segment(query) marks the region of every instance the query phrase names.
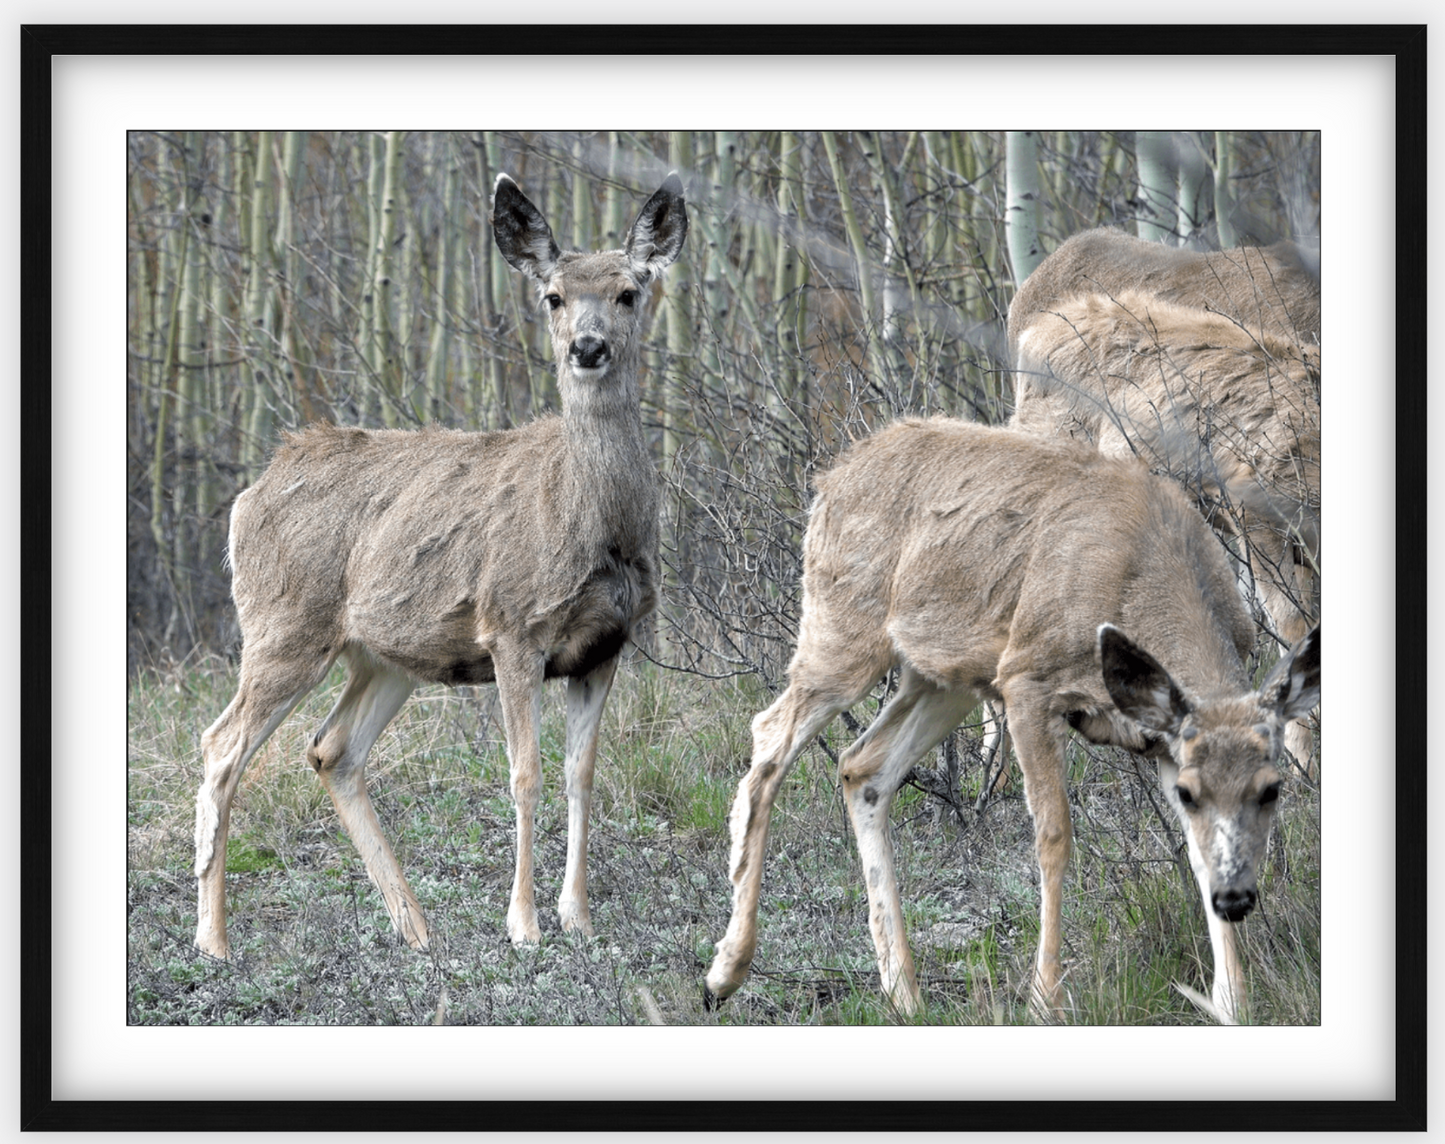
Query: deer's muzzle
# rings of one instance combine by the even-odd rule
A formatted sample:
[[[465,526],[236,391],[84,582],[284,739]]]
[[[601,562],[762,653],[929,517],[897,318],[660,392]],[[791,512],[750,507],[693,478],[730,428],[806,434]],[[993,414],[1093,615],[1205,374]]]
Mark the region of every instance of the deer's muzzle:
[[[572,366],[581,369],[596,369],[606,365],[610,360],[610,349],[605,339],[592,335],[582,335],[573,341],[569,348],[569,356]]]
[[[1215,890],[1212,895],[1212,905],[1215,912],[1220,918],[1230,922],[1238,922],[1248,915],[1256,904],[1257,894],[1254,889],[1229,888],[1222,890]]]

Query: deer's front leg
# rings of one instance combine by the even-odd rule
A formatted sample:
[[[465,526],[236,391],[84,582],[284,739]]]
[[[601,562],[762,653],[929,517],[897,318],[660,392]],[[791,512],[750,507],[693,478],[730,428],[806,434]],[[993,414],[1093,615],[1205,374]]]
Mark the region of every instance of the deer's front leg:
[[[566,869],[558,905],[559,916],[564,931],[578,930],[589,937],[594,933],[588,906],[586,869],[589,815],[599,731],[604,706],[614,680],[618,659],[613,658],[583,677],[569,679],[567,689],[567,726],[565,784],[568,806],[568,847]]]
[[[1039,951],[1030,1004],[1044,1020],[1060,1020],[1064,1014],[1061,977],[1062,909],[1063,882],[1071,851],[1072,833],[1066,790],[1064,748],[1067,730],[1063,720],[1049,715],[1046,706],[1005,691],[1015,749],[1024,775],[1027,803],[1033,820],[1041,891]]]
[[[527,649],[493,649],[493,654],[510,766],[510,787],[516,810],[516,864],[507,919],[507,932],[513,944],[536,944],[541,937],[534,897],[533,858],[535,813],[540,791],[540,762],[539,733],[544,661],[542,656]]]

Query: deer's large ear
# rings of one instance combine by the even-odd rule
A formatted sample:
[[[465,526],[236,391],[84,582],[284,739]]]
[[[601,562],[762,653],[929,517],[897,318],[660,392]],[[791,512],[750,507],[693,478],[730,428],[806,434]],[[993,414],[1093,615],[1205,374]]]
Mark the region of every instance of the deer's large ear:
[[[539,282],[547,282],[554,272],[560,253],[549,226],[541,213],[507,174],[498,174],[494,191],[493,208],[490,220],[498,250],[511,266]]]
[[[1151,656],[1110,623],[1098,628],[1099,651],[1105,685],[1118,710],[1147,729],[1171,736],[1177,735],[1184,719],[1191,710],[1182,693],[1164,668]]]
[[[649,280],[661,274],[680,254],[688,229],[683,188],[677,172],[669,174],[664,182],[643,207],[628,233],[624,243],[624,250],[635,273],[643,280]]]
[[[1318,704],[1320,696],[1320,629],[1318,625],[1277,662],[1259,689],[1264,702],[1274,704],[1282,719],[1286,720],[1303,718]]]

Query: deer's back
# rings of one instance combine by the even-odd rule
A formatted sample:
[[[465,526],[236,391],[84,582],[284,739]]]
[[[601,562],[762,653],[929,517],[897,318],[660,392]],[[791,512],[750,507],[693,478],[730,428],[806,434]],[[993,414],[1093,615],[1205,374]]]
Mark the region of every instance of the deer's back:
[[[308,633],[306,638],[361,645],[421,678],[451,683],[485,682],[493,678],[488,633],[526,631],[548,654],[550,674],[568,674],[617,652],[631,625],[655,599],[650,541],[656,525],[620,537],[615,533],[591,546],[577,542],[588,530],[567,516],[574,508],[561,487],[563,436],[561,419],[549,417],[501,433],[471,433],[450,430],[392,431],[316,426],[289,437],[257,484],[238,499],[232,518],[233,588],[246,641],[280,631]]]
[[[1317,344],[1320,333],[1320,293],[1318,279],[1294,244],[1285,240],[1266,247],[1246,247],[1214,252],[1187,251],[1136,238],[1111,228],[1098,228],[1071,236],[1043,261],[1025,281],[1010,307],[1008,325],[1010,346],[1016,351],[1022,334],[1038,313],[1050,311],[1072,296],[1085,293],[1118,294],[1132,289],[1186,307],[1214,310],[1224,316],[1291,341]]]
[[[900,422],[854,447],[820,483],[805,546],[805,622],[848,633],[854,642],[873,639],[941,685],[992,695],[1000,670],[1035,672],[1061,692],[1086,694],[1107,706],[1094,651],[1097,625],[1108,620],[1136,633],[1157,626],[1157,614],[1187,615],[1192,625],[1207,624],[1231,656],[1251,645],[1254,633],[1223,552],[1203,520],[1177,489],[1134,462],[1105,457],[1092,447],[1062,438],[1043,438],[942,418]]]

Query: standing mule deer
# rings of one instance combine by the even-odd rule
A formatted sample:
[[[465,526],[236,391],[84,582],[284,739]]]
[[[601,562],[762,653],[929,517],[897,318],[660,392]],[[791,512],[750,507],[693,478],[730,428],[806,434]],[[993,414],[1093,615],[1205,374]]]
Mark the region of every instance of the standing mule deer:
[[[1225,552],[1182,490],[1134,461],[1107,457],[1084,443],[937,418],[901,422],[856,445],[818,484],[804,544],[803,615],[785,693],[753,721],[753,758],[731,811],[733,914],[705,981],[709,1005],[738,989],[754,959],[759,890],[771,807],[796,756],[840,711],[861,700],[887,670],[899,668],[898,689],[871,726],[839,759],[843,790],[866,878],[870,921],[883,988],[900,1010],[911,1013],[920,1001],[896,883],[887,816],[894,794],[916,759],[950,732],[983,699],[1006,702],[1034,825],[1041,882],[1041,933],[1032,1002],[1046,1016],[1061,1015],[1061,894],[1071,841],[1064,749],[1070,727],[1094,743],[1117,745],[1157,760],[1161,784],[1182,825],[1208,918],[1215,963],[1213,1004],[1230,1020],[1246,994],[1232,926],[1251,911],[1278,792],[1282,724],[1313,706],[1318,695],[1318,628],[1282,659],[1257,691],[1243,665],[1256,637]]]
[[[634,624],[656,605],[658,488],[641,423],[639,397],[642,315],[649,285],[678,257],[688,227],[681,182],[672,174],[641,210],[620,251],[561,253],[543,216],[507,175],[496,181],[491,221],[498,248],[508,263],[537,282],[548,312],[563,412],[503,432],[377,431],[318,426],[288,437],[264,475],[234,504],[229,547],[235,597],[244,643],[238,693],[201,739],[206,771],[197,799],[196,870],[199,881],[198,948],[217,957],[227,956],[224,873],[229,813],[242,770],[260,745],[341,656],[351,669],[346,688],[306,750],[400,933],[414,949],[428,946],[423,914],[382,832],[365,787],[364,769],[374,742],[420,680],[458,685],[496,681],[502,710],[517,818],[516,867],[506,925],[513,943],[541,939],[533,893],[533,821],[540,788],[539,725],[543,680],[566,678],[568,854],[559,907],[563,929],[592,933],[586,889],[586,839],[599,723],[620,654]]]
[[[1110,230],[1095,230],[1068,239],[1029,276],[1010,309],[1009,334],[1015,362],[1015,429],[1084,437],[1111,455],[1138,455],[1194,492],[1217,531],[1236,536],[1266,611],[1285,647],[1304,637],[1314,617],[1320,514],[1319,286],[1292,243],[1203,254],[1170,249]],[[1303,718],[1287,729],[1286,746],[1303,768],[1311,767],[1311,733]]]

